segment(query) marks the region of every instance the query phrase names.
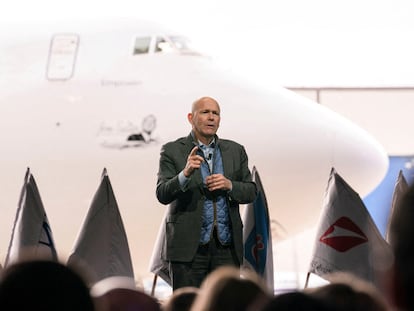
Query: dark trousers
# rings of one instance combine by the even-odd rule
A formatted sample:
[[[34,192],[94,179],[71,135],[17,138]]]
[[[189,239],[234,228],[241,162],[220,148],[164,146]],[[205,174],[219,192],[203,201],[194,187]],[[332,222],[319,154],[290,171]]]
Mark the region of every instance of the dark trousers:
[[[216,230],[214,230],[212,239],[207,244],[199,246],[196,254],[192,262],[170,262],[170,268],[173,290],[186,286],[199,287],[208,274],[212,271],[221,266],[227,265],[239,267],[241,266],[236,256],[232,245],[222,245],[218,239],[216,232]]]

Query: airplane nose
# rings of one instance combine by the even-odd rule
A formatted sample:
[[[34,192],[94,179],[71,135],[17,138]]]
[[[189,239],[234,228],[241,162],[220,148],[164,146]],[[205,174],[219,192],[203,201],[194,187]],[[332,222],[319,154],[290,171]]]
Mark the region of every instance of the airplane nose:
[[[327,108],[290,91],[281,89],[277,91],[277,95],[270,95],[254,100],[245,95],[243,101],[253,103],[253,108],[244,110],[239,107],[237,119],[229,121],[227,116],[221,128],[221,133],[229,127],[238,127],[235,139],[244,142],[249,156],[249,164],[256,167],[260,173],[263,185],[268,197],[271,218],[275,219],[291,234],[303,231],[305,227],[317,223],[331,168],[334,167],[361,197],[372,191],[385,175],[388,167],[388,156],[381,145],[365,131],[347,119]],[[299,214],[303,221],[298,221]],[[260,115],[260,119],[254,118]]]

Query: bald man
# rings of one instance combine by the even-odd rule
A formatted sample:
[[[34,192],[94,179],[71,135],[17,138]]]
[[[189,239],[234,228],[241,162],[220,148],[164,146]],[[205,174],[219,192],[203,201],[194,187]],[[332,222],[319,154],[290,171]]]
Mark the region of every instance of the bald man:
[[[166,221],[166,237],[162,257],[169,262],[173,290],[188,286],[199,287],[207,275],[216,268],[225,265],[240,267],[243,259],[242,224],[238,204],[246,204],[254,201],[257,191],[248,166],[248,157],[243,146],[231,140],[219,139],[216,133],[220,124],[220,107],[217,101],[210,97],[202,97],[193,103],[191,112],[186,116],[192,127],[191,134],[166,144],[161,148],[156,194],[159,202],[168,206]]]

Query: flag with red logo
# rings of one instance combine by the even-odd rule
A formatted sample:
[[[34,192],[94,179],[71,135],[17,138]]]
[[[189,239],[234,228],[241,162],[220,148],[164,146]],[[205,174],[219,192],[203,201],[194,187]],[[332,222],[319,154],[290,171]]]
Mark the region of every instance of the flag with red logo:
[[[391,259],[391,251],[389,245],[382,237],[374,222],[364,204],[359,196],[344,180],[333,168],[330,175],[328,185],[325,194],[321,218],[316,237],[313,255],[311,261],[309,272],[316,274],[328,280],[330,273],[337,272],[349,272],[361,278],[376,284],[378,280],[380,270],[388,265]]]
[[[255,270],[265,281],[269,289],[272,293],[274,290],[273,253],[272,248],[272,240],[268,207],[267,202],[263,187],[256,167],[253,167],[252,174],[257,187],[257,196],[255,200],[246,206],[243,216],[243,222],[244,262],[245,267]]]
[[[392,233],[390,233],[390,227],[392,220],[394,214],[398,213],[398,207],[401,199],[403,195],[407,190],[408,188],[408,184],[403,174],[402,170],[400,170],[394,188],[390,213],[388,219],[386,235],[386,239],[388,242],[392,241]]]

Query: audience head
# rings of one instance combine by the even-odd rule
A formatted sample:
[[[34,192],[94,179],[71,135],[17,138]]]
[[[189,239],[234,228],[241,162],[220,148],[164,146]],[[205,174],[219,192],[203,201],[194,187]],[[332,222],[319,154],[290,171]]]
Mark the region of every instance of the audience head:
[[[291,310],[300,311],[336,311],[336,308],[332,307],[323,301],[319,299],[305,293],[301,291],[296,291],[292,292],[284,293],[273,297],[265,306],[259,310],[264,311],[293,311]]]
[[[93,285],[91,289],[91,295],[94,297],[96,306],[98,311],[155,311],[160,311],[160,305],[157,300],[144,292],[144,291],[137,289],[134,279],[130,277],[120,276],[112,276],[101,280]]]
[[[68,310],[94,310],[93,300],[89,292],[89,289],[80,274],[60,263],[51,261],[37,260],[20,262],[9,266],[3,270],[0,281],[0,310],[40,310],[44,311],[53,310],[59,310],[63,311]]]
[[[98,297],[95,297],[96,301],[96,305],[99,307],[98,311],[160,311],[161,307],[157,300],[144,292],[137,289],[123,288],[115,288],[110,290]]]
[[[191,309],[195,311],[233,311],[254,310],[253,306],[258,306],[268,301],[269,294],[259,277],[252,272],[244,271],[241,276],[240,269],[228,266],[223,266],[210,273],[202,284],[200,289]]]
[[[175,290],[169,298],[165,302],[162,307],[162,311],[190,311],[191,307],[197,296],[199,289],[195,287],[184,287]]]
[[[414,185],[411,185],[399,202],[398,208],[396,208],[390,226],[390,241],[394,254],[394,268],[390,278],[388,291],[390,291],[392,303],[397,307],[408,310],[414,310],[414,282],[414,201]]]
[[[377,288],[371,284],[353,275],[346,273],[337,273],[330,276],[331,283],[315,288],[307,290],[308,294],[321,300],[340,311],[354,310],[355,311],[386,311],[388,307],[386,300],[381,296]]]

